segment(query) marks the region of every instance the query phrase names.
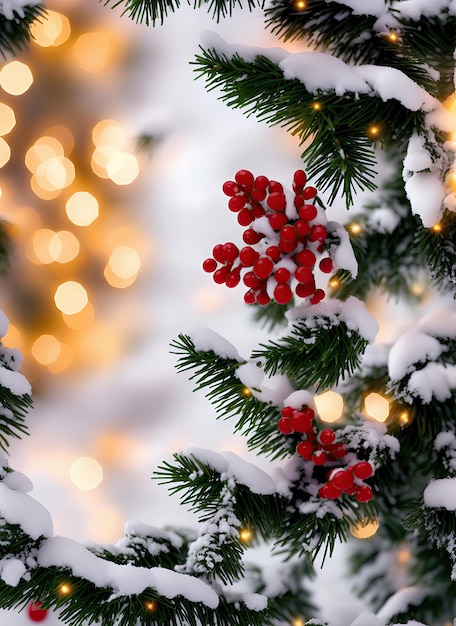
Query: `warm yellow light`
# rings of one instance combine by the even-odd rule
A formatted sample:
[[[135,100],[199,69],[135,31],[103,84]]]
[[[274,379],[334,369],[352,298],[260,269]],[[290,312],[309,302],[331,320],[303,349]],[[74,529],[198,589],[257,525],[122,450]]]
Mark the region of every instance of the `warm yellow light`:
[[[329,286],[333,288],[336,288],[341,285],[340,284],[339,280],[335,278],[332,278],[329,282]]]
[[[67,369],[71,364],[73,360],[74,356],[73,351],[69,345],[60,343],[60,353],[57,359],[51,363],[47,364],[47,368],[51,373],[56,374],[60,373]]]
[[[145,610],[149,612],[154,612],[156,611],[158,607],[158,603],[155,601],[146,601],[144,605]]]
[[[92,131],[92,138],[94,145],[98,147],[103,146],[110,146],[120,150],[124,148],[127,140],[125,132],[119,122],[111,119],[105,119],[96,124]]]
[[[22,351],[24,347],[24,341],[20,332],[17,327],[16,327],[10,323],[8,326],[8,330],[1,340],[4,345],[8,347],[18,349]]]
[[[307,3],[304,1],[306,0],[294,0],[293,5],[294,9],[298,11],[301,11],[307,8]]]
[[[57,198],[61,193],[62,189],[55,189],[52,191],[46,189],[42,187],[37,178],[35,174],[30,178],[30,185],[31,189],[36,196],[44,200],[51,200]]]
[[[368,416],[374,419],[379,422],[384,422],[388,418],[390,410],[390,403],[389,399],[382,395],[375,392],[373,392],[368,394],[365,398],[364,403],[364,410]]]
[[[341,395],[330,390],[314,397],[315,404],[320,418],[322,420],[329,423],[337,421],[342,416],[344,408],[344,402]]]
[[[62,264],[70,262],[78,256],[80,249],[80,245],[78,240],[74,234],[69,231],[65,231],[61,230],[54,234],[50,243],[49,250],[49,254],[52,260]]]
[[[407,425],[410,421],[410,415],[408,411],[405,410],[401,412],[399,416],[399,421],[401,425],[402,426],[403,426]]]
[[[8,143],[1,137],[0,138],[0,168],[4,166],[10,160],[11,156],[11,149]]]
[[[73,281],[66,281],[58,286],[54,296],[54,300],[57,308],[63,313],[70,315],[79,313],[88,303],[88,297],[87,292],[83,286],[79,282]]]
[[[11,95],[20,95],[24,93],[29,89],[33,82],[33,76],[29,66],[22,62],[18,61],[11,61],[4,66],[0,71],[0,85],[3,89],[5,91]]]
[[[314,111],[318,111],[322,110],[323,107],[321,102],[315,101],[317,102],[312,103],[311,107]]]
[[[61,583],[63,584],[60,584],[57,590],[58,594],[62,596],[64,596],[69,595],[72,591],[72,587],[70,584],[66,583]]]
[[[96,460],[90,457],[82,457],[75,460],[72,464],[70,470],[70,478],[74,485],[83,491],[95,489],[103,480],[103,468]]]
[[[397,32],[393,31],[391,31],[388,35],[388,37],[389,41],[393,43],[397,43],[399,39],[399,36]]]
[[[135,282],[137,277],[137,273],[132,275],[127,278],[120,277],[116,274],[108,263],[105,267],[104,271],[104,275],[105,279],[109,285],[115,288],[122,289],[126,288],[130,286]]]
[[[78,226],[88,226],[99,216],[99,205],[97,200],[91,193],[84,191],[77,191],[68,200],[66,204],[66,212],[68,217],[72,223]]]
[[[107,164],[106,171],[109,178],[117,185],[127,185],[132,183],[139,175],[139,165],[135,156],[129,153],[116,151],[116,153],[112,155]]]
[[[107,35],[102,32],[89,32],[80,36],[75,43],[73,49],[74,55],[77,62],[81,68],[90,73],[94,73],[98,72],[106,66],[112,53],[111,43]]]
[[[14,127],[16,123],[16,119],[14,111],[12,108],[4,103],[0,103],[0,135],[5,135],[9,133]]]
[[[119,278],[127,279],[137,274],[141,266],[141,261],[137,252],[134,248],[127,246],[118,246],[110,255],[108,263],[112,270]]]
[[[439,223],[437,223],[431,227],[431,230],[436,233],[440,233],[442,230],[442,225]]]
[[[374,124],[375,125],[371,125],[368,129],[367,132],[369,136],[370,137],[375,139],[376,138],[380,135],[381,130],[379,126]]]
[[[362,521],[357,524],[350,527],[350,531],[352,535],[356,538],[361,539],[366,539],[372,537],[377,531],[379,527],[379,521],[366,519]]]
[[[62,313],[62,317],[65,323],[70,329],[75,330],[80,330],[89,327],[93,322],[95,314],[95,310],[92,304],[89,301],[86,306],[78,313],[69,315]]]
[[[252,530],[248,528],[241,528],[239,532],[239,538],[242,543],[248,543],[253,540],[254,535]]]
[[[362,232],[362,228],[360,224],[356,223],[352,223],[349,227],[350,232],[355,235],[359,234]]]
[[[403,548],[398,549],[396,554],[397,562],[403,565],[408,564],[411,558],[411,553],[409,549],[405,547],[401,547]]]
[[[47,264],[51,263],[55,260],[50,253],[51,246],[56,233],[50,229],[39,229],[34,234],[32,240],[32,247],[36,260],[32,256],[31,260],[34,262],[38,261],[40,263]]]
[[[62,125],[55,125],[48,128],[44,131],[46,136],[53,139],[57,140],[60,144],[62,148],[61,156],[65,155],[64,154],[68,155],[72,152],[75,143],[73,134],[68,128]]]
[[[293,619],[292,626],[305,626],[305,622],[304,620],[300,618]]]
[[[242,390],[241,394],[243,397],[247,397],[247,398],[252,396],[252,391],[246,386],[244,386]]]
[[[94,511],[90,516],[87,522],[85,530],[88,537],[92,541],[106,544],[106,542],[114,543],[119,537],[123,535],[123,521],[118,511],[114,508],[110,506],[101,507],[97,506]]]
[[[44,190],[49,191],[61,190],[69,186],[74,181],[75,175],[75,168],[73,163],[68,158],[59,156],[55,156],[41,163],[36,170],[36,178],[37,182]]]
[[[69,37],[71,33],[71,28],[70,23],[67,17],[54,11],[47,10],[46,15],[31,24],[30,31],[32,38],[39,46],[43,47],[58,46],[64,43]]]
[[[50,136],[44,136],[36,140],[34,144],[27,150],[25,158],[25,163],[30,172],[35,173],[40,165],[51,159],[64,156],[64,150],[60,141],[54,137]]]
[[[36,339],[32,345],[31,352],[37,362],[43,365],[48,365],[54,362],[59,358],[61,351],[61,347],[60,343],[55,336],[47,334],[43,334]]]
[[[111,158],[119,152],[117,148],[107,145],[97,146],[93,152],[91,160],[91,167],[93,171],[98,177],[107,179],[109,177],[107,173],[107,166]]]
[[[425,292],[425,286],[424,284],[417,281],[413,281],[410,287],[410,291],[414,296],[418,297],[422,296]]]

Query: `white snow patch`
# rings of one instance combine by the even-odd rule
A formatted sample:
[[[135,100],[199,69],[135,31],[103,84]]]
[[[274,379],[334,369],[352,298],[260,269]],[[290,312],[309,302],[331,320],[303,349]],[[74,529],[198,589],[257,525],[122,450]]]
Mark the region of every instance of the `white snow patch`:
[[[1,310],[0,311],[0,337],[3,337],[7,332],[8,327],[9,323],[9,320],[5,313]]]
[[[427,0],[399,0],[392,4],[391,11],[398,11],[400,16],[407,19],[418,20],[423,16],[429,17],[437,15],[449,6],[448,0],[432,0],[432,3]]]
[[[423,495],[425,505],[434,508],[444,508],[451,511],[456,511],[456,478],[445,478],[443,479],[437,479],[430,482],[425,489]]]
[[[392,380],[399,380],[412,371],[416,363],[436,360],[442,353],[443,347],[437,339],[419,331],[412,329],[405,333],[391,348],[388,361],[388,365],[389,375]]]
[[[432,362],[421,369],[412,373],[409,379],[407,386],[410,392],[416,397],[420,397],[424,403],[430,403],[433,397],[439,402],[443,402],[452,396],[449,382],[446,374],[446,370],[441,364]]]
[[[19,582],[26,572],[26,568],[23,562],[18,559],[11,558],[7,558],[0,561],[0,577],[7,585],[15,587]]]
[[[284,406],[290,406],[295,409],[299,410],[305,405],[306,405],[316,411],[316,407],[314,401],[314,396],[309,392],[305,390],[296,390],[286,398],[285,398],[283,402]]]
[[[412,586],[401,589],[391,596],[383,606],[377,613],[377,617],[382,620],[389,621],[393,615],[407,611],[410,605],[414,605],[419,606],[429,592],[427,588],[419,586]]]
[[[367,611],[363,611],[355,620],[350,626],[385,626],[385,622],[373,614]]]
[[[445,192],[440,178],[434,172],[416,172],[405,183],[405,189],[407,197],[411,205],[412,212],[420,217],[424,227],[430,228],[439,221],[441,217],[443,208],[443,203],[445,196]]]
[[[260,390],[262,382],[264,378],[264,373],[262,369],[258,367],[255,363],[249,362],[244,364],[243,364],[236,369],[235,374],[240,381],[247,387],[250,389],[255,389]]]
[[[264,48],[238,44],[234,45],[227,42],[219,35],[213,31],[206,30],[201,33],[200,40],[202,47],[215,50],[230,60],[236,54],[248,62],[253,62],[257,56],[261,55],[266,57],[278,65],[285,57],[289,56],[289,52],[279,47]]]
[[[0,0],[0,13],[4,15],[6,19],[11,20],[15,19],[14,11],[19,15],[22,19],[25,15],[24,11],[24,7],[29,6],[33,6],[39,3],[40,0]]]
[[[346,324],[349,329],[356,331],[369,342],[373,342],[379,330],[379,326],[377,322],[367,309],[363,302],[351,295],[344,303],[343,301],[340,312],[340,317]]]
[[[328,229],[328,232],[332,232],[336,233],[340,241],[338,246],[331,250],[331,257],[333,260],[335,265],[335,269],[344,269],[350,272],[354,278],[357,276],[358,270],[358,265],[350,240],[349,236],[345,228],[337,222],[330,221],[327,225]]]
[[[401,221],[401,217],[393,210],[387,207],[380,207],[368,212],[367,225],[380,233],[392,233]]]
[[[456,338],[456,312],[446,308],[440,308],[431,312],[420,320],[418,327],[421,331],[437,337],[448,338]]]
[[[24,474],[18,471],[14,471],[7,474],[4,478],[2,482],[10,489],[26,493],[30,492],[33,488],[33,484],[31,480]]]
[[[429,169],[433,166],[433,162],[429,153],[425,147],[424,138],[416,133],[413,133],[409,141],[407,152],[407,154],[404,160],[404,168],[410,172],[417,172]]]
[[[19,525],[25,533],[33,539],[37,539],[41,536],[47,537],[53,534],[53,526],[51,517],[48,511],[36,500],[20,491],[9,489],[2,481],[0,484],[0,514],[8,523]]]
[[[4,387],[10,390],[14,395],[19,396],[25,395],[31,393],[31,386],[29,382],[24,375],[19,372],[10,370],[0,366],[0,386]]]
[[[369,0],[368,4],[365,0],[338,0],[338,4],[347,6],[352,9],[352,13],[355,15],[372,15],[380,17],[384,14],[385,8],[384,0]]]
[[[190,336],[195,346],[196,350],[207,352],[211,351],[222,357],[239,361],[243,360],[234,346],[226,339],[211,329],[204,327],[194,328],[190,335]]]

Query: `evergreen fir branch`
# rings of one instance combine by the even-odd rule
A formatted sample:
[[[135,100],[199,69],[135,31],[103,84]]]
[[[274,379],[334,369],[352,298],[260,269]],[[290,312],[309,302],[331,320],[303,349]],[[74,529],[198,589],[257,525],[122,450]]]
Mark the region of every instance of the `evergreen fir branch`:
[[[263,327],[269,330],[273,330],[276,328],[287,324],[286,315],[286,311],[294,305],[294,299],[287,305],[279,304],[272,299],[271,302],[266,305],[259,305],[255,303],[252,307],[254,313],[253,318],[257,322]]]
[[[154,26],[158,21],[161,25],[169,13],[173,13],[180,8],[181,0],[99,0],[103,1],[105,6],[111,3],[113,9],[123,4],[125,7],[122,14],[128,14],[129,18],[139,23],[143,23],[147,26],[151,25]],[[246,8],[251,11],[255,8],[263,6],[260,0],[246,0],[246,5],[244,6],[242,0],[194,0],[193,5],[195,9],[207,5],[207,10],[217,22],[221,19],[231,15],[235,7]],[[191,6],[190,0],[187,0],[187,4]]]
[[[392,99],[385,102],[371,94],[337,96],[330,92],[316,94],[307,91],[305,85],[296,79],[285,79],[281,68],[265,57],[259,54],[252,63],[235,54],[230,58],[213,50],[202,50],[202,54],[197,55],[194,65],[199,76],[205,76],[208,90],[221,89],[222,94],[219,98],[234,108],[243,108],[247,116],[254,115],[271,126],[280,125],[293,135],[298,136],[300,145],[306,145],[301,157],[305,162],[308,176],[315,179],[315,185],[322,191],[329,190],[329,203],[333,202],[340,190],[349,206],[353,203],[353,195],[357,189],[375,190],[375,159],[372,140],[368,137],[368,128],[375,123],[380,129],[380,139],[386,146],[394,145],[396,151],[405,150],[408,138],[414,129],[424,127],[423,113],[410,111]],[[313,106],[317,100],[320,106],[317,111]]]
[[[25,421],[28,411],[32,405],[32,400],[29,394],[18,395],[12,392],[7,386],[0,385],[0,448],[6,451],[10,443],[10,438],[21,438],[23,434],[28,434],[28,428]],[[17,371],[17,365],[15,362],[15,351],[8,348],[4,347],[0,340],[0,369],[4,368],[9,371]]]
[[[26,47],[30,40],[30,27],[35,20],[45,16],[46,12],[45,7],[39,4],[22,7],[23,16],[14,10],[14,19],[8,19],[0,12],[0,54],[5,58],[11,54],[15,54]]]
[[[333,387],[345,376],[353,373],[360,363],[360,359],[369,341],[362,337],[355,331],[348,329],[347,325],[340,319],[338,324],[323,315],[311,319],[315,319],[315,327],[310,329],[307,320],[297,320],[293,324],[289,335],[268,344],[260,344],[261,348],[252,353],[252,359],[261,359],[265,372],[272,375],[279,373],[285,374],[293,380],[298,388],[307,389],[316,385],[316,389]]]
[[[417,254],[421,258],[425,258],[428,264],[433,284],[441,291],[448,291],[456,295],[456,214],[450,211],[446,211],[440,223],[441,230],[437,230],[422,228],[416,228],[413,246]]]

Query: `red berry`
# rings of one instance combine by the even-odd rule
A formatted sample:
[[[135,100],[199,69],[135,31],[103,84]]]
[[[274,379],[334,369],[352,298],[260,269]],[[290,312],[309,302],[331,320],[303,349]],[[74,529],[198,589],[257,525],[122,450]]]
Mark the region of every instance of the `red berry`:
[[[239,254],[239,250],[237,246],[233,243],[232,242],[228,242],[223,245],[223,251],[224,257],[227,261],[232,263],[233,262],[238,258]]]
[[[254,219],[254,217],[251,210],[250,210],[246,208],[242,208],[239,212],[237,217],[238,223],[242,226],[247,226],[251,224]]]
[[[270,303],[270,298],[266,291],[262,289],[256,296],[256,301],[259,305],[264,306]]]
[[[309,432],[312,428],[312,418],[306,413],[302,411],[295,411],[291,418],[290,417],[290,422],[293,428],[296,432],[305,433]]]
[[[315,465],[321,466],[325,464],[327,462],[328,458],[327,454],[323,451],[321,450],[317,450],[313,453],[312,457],[312,461],[313,461]]]
[[[290,418],[293,414],[295,410],[293,407],[289,406],[286,406],[282,409],[281,414],[284,417]]]
[[[240,269],[236,268],[236,269],[229,273],[227,277],[225,282],[227,287],[229,288],[233,288],[237,286],[239,284],[240,280]]]
[[[266,197],[267,194],[266,189],[260,189],[254,188],[251,193],[251,198],[255,201],[259,202],[263,201]]]
[[[288,304],[292,300],[293,296],[292,290],[288,284],[284,283],[279,283],[274,290],[274,300],[279,304],[283,305]]]
[[[311,281],[313,281],[313,275],[311,267],[301,266],[296,269],[295,274],[295,278],[301,283],[307,283]]]
[[[243,265],[248,267],[253,265],[258,258],[260,254],[250,246],[246,246],[241,249],[239,253],[239,259],[242,264]]]
[[[327,446],[333,444],[336,438],[336,435],[333,429],[329,428],[327,428],[320,432],[318,436],[318,439],[323,446]]]
[[[334,444],[334,445],[330,447],[330,453],[332,457],[336,459],[344,457],[347,453],[348,449],[346,445],[342,443],[338,443],[340,444]]]
[[[302,441],[297,445],[296,449],[296,453],[300,456],[304,458],[306,460],[311,460],[314,449],[314,446],[308,441]]]
[[[300,237],[304,237],[309,233],[310,229],[309,224],[305,221],[299,220],[295,222],[294,227],[294,228],[296,232]]]
[[[315,206],[313,205],[306,205],[304,204],[299,210],[299,215],[301,219],[306,221],[310,221],[316,218],[318,212]]]
[[[293,432],[293,428],[291,426],[290,421],[288,418],[282,417],[278,422],[278,428],[280,432],[287,435],[292,433]]]
[[[353,466],[353,473],[356,478],[363,480],[367,479],[372,476],[373,472],[372,465],[368,462],[364,461],[360,461]]]
[[[313,420],[315,417],[315,412],[312,408],[305,406],[304,406],[302,410],[302,411],[308,415],[311,420]]]
[[[282,227],[280,231],[280,235],[281,239],[285,241],[292,242],[296,239],[296,233],[294,227],[288,224]]]
[[[310,231],[309,238],[308,236],[309,241],[322,241],[322,242],[326,239],[327,235],[327,230],[324,225],[317,224],[313,226],[312,226]]]
[[[331,273],[333,269],[333,264],[332,260],[328,257],[321,260],[319,264],[320,270],[325,273]]]
[[[325,298],[325,294],[324,290],[321,289],[317,289],[314,294],[311,298],[310,301],[312,305],[315,305]]]
[[[355,499],[360,502],[363,503],[368,502],[372,499],[373,495],[373,491],[371,487],[368,485],[363,484],[358,486],[355,495]]]
[[[226,259],[225,258],[224,252],[224,248],[222,244],[217,244],[213,247],[212,254],[214,258],[214,259],[220,263],[225,263]]]
[[[255,230],[250,228],[250,229],[245,230],[243,234],[243,241],[247,244],[251,245],[255,245],[257,243],[262,239],[264,235],[261,234],[256,232]]]
[[[228,196],[234,196],[241,191],[240,187],[233,181],[227,181],[223,184],[222,189],[223,193]]]
[[[260,257],[255,263],[253,267],[253,271],[256,276],[260,279],[264,279],[268,278],[271,274],[273,270],[273,263],[269,257]]]
[[[268,215],[268,219],[271,226],[274,230],[280,230],[284,225],[288,223],[288,219],[286,215],[282,213],[276,213]]]
[[[256,299],[255,292],[251,290],[248,290],[244,295],[244,301],[245,303],[250,305],[255,303]]]
[[[42,608],[43,602],[31,602],[28,606],[27,612],[29,617],[30,617],[31,621],[38,622],[43,621],[47,616],[48,610]]]
[[[222,284],[226,281],[227,277],[230,272],[231,268],[230,266],[224,266],[216,270],[213,274],[213,280],[218,284]]]
[[[290,280],[291,276],[290,272],[287,268],[283,267],[282,267],[277,269],[274,273],[274,277],[277,281],[279,283],[286,283]]]
[[[254,273],[250,271],[251,272],[246,272],[243,277],[243,281],[246,287],[256,290],[260,288],[261,284],[260,280],[257,277]]]
[[[271,258],[274,262],[278,262],[279,261],[281,257],[281,253],[280,249],[276,246],[269,246],[266,250],[266,255]]]
[[[304,204],[304,200],[302,196],[297,194],[296,193],[294,200],[294,206],[298,209]]]
[[[315,283],[313,280],[306,283],[299,283],[296,287],[295,291],[298,296],[302,298],[304,298],[308,297],[314,293],[315,289]]]
[[[301,188],[304,187],[305,183],[306,183],[307,179],[306,173],[302,170],[296,170],[293,177],[293,181],[297,186]]]
[[[248,170],[239,170],[235,175],[235,179],[238,184],[249,189],[251,189],[252,185],[253,185],[254,177],[252,173]]]
[[[283,193],[283,187],[281,183],[270,179],[269,184],[269,190],[270,194],[275,193]]]
[[[319,488],[318,495],[323,498],[330,499],[337,499],[341,494],[343,492],[330,482],[328,482]]]
[[[237,212],[244,208],[247,200],[245,196],[232,196],[228,202],[228,208],[233,212]]]
[[[302,250],[297,256],[297,264],[309,267],[314,267],[314,266],[316,262],[316,257],[314,253],[310,250]]]
[[[252,208],[251,213],[255,219],[263,216],[266,212],[260,203],[256,202],[252,202]]]
[[[303,195],[306,200],[314,198],[317,194],[317,189],[314,187],[310,186],[303,189]]]
[[[264,190],[268,187],[269,183],[269,179],[266,177],[261,175],[257,177],[256,177],[254,181],[254,189]]]
[[[351,488],[353,484],[353,477],[352,473],[348,470],[343,470],[341,469],[332,474],[331,483],[338,489],[344,491]]]
[[[271,210],[278,211],[284,211],[286,206],[286,198],[284,194],[279,192],[274,192],[269,195],[266,201],[268,206]]]
[[[217,267],[217,262],[212,258],[208,258],[203,261],[203,262],[202,266],[204,271],[208,273],[211,273],[215,271]]]
[[[294,251],[296,248],[298,242],[296,241],[293,242],[281,240],[279,242],[279,248],[284,254],[288,254]]]

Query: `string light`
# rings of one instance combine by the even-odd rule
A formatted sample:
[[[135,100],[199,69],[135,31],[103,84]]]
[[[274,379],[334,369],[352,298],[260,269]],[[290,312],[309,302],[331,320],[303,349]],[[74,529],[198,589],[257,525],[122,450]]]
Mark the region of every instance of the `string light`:
[[[405,547],[402,547],[397,550],[396,557],[397,561],[402,565],[404,565],[410,562],[411,558],[411,553],[409,549]]]
[[[441,223],[435,223],[431,228],[432,231],[436,233],[440,233],[442,231],[442,227]]]
[[[21,95],[29,89],[33,82],[33,76],[29,66],[22,62],[18,61],[12,61],[3,66],[0,72],[0,85],[3,89],[5,91],[11,95]]]
[[[341,285],[340,284],[339,280],[335,278],[332,278],[329,282],[329,286],[333,288],[336,288]]]
[[[293,4],[293,8],[298,11],[302,11],[306,9],[307,7],[307,2],[306,4],[305,0],[294,0]]]
[[[403,427],[409,424],[410,422],[410,413],[407,411],[405,410],[400,413],[399,418],[400,425]]]
[[[252,391],[246,386],[245,385],[242,389],[241,394],[243,397],[247,398],[252,396]]]
[[[89,226],[99,216],[99,205],[97,200],[91,193],[84,191],[80,191],[73,193],[66,203],[66,214],[72,223],[78,226]]]
[[[57,593],[61,596],[68,596],[73,591],[72,586],[68,583],[62,583],[58,586]]]
[[[144,602],[144,607],[146,611],[151,612],[155,612],[158,608],[158,603],[155,601],[151,600]]]
[[[359,234],[362,232],[362,228],[360,224],[356,223],[352,223],[349,227],[350,232],[355,235]]]
[[[323,106],[321,102],[317,101],[312,103],[311,108],[315,111],[319,111],[323,109]]]
[[[370,138],[375,139],[379,137],[381,130],[380,126],[373,124],[367,129],[367,133]]]
[[[372,537],[377,531],[379,527],[379,523],[378,519],[370,520],[367,518],[361,521],[357,524],[350,527],[350,532],[353,537],[360,539],[366,539]]]
[[[253,532],[250,528],[246,527],[245,528],[241,528],[239,532],[239,538],[242,543],[246,544],[251,542],[254,536]]]
[[[344,402],[341,395],[330,390],[314,397],[315,403],[320,419],[326,422],[331,423],[337,421],[342,416],[344,408]]]
[[[293,620],[292,625],[293,626],[305,626],[305,621],[301,618],[297,618]]]
[[[394,31],[390,31],[387,37],[388,40],[393,43],[397,43],[399,40],[400,39],[398,34],[397,32],[393,30]]]
[[[390,400],[386,397],[381,394],[375,392],[371,392],[365,397],[364,402],[364,410],[368,416],[374,419],[379,422],[384,422],[388,418],[390,411]]]

